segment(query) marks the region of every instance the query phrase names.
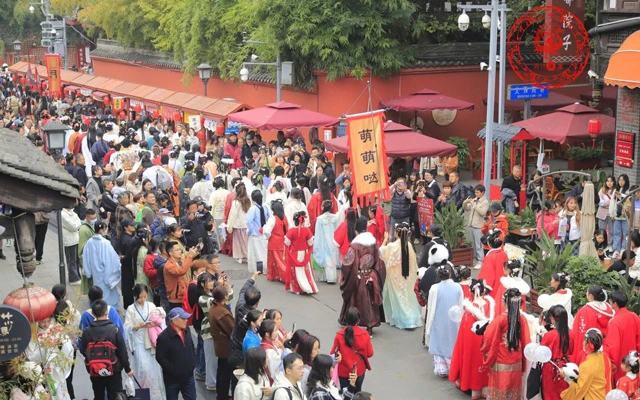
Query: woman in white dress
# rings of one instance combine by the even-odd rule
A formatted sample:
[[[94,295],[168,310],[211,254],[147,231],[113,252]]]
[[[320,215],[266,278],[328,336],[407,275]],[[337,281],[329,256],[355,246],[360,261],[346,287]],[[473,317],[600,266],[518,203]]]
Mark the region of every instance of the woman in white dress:
[[[162,400],[166,399],[166,394],[164,386],[162,370],[155,357],[155,348],[150,338],[148,329],[155,326],[150,319],[151,312],[157,307],[152,302],[147,302],[148,294],[148,289],[146,285],[140,284],[136,284],[133,290],[135,302],[128,307],[126,312],[124,328],[126,333],[128,353],[131,367],[136,373],[135,377],[142,388],[149,388],[150,392],[151,398],[155,400]]]
[[[559,272],[552,275],[549,285],[554,289],[552,294],[540,294],[537,301],[539,306],[543,309],[543,312],[548,311],[553,305],[562,305],[567,312],[569,326],[573,326],[574,317],[572,313],[572,293],[571,289],[567,289],[566,286],[570,280],[570,276],[563,272]]]
[[[227,228],[229,233],[233,234],[232,247],[232,257],[240,263],[248,257],[247,214],[251,206],[251,201],[248,196],[245,184],[239,183],[235,189],[236,196],[232,203],[228,219]]]
[[[263,228],[271,216],[271,211],[263,203],[263,195],[259,189],[255,189],[251,194],[253,204],[246,215],[246,220],[248,240],[248,253],[247,257],[248,269],[251,273],[256,272],[258,262],[262,262],[263,269],[262,273],[266,274],[267,270],[267,239],[263,232]]]
[[[291,191],[290,197],[285,204],[285,216],[290,225],[293,226],[294,216],[297,212],[304,211],[308,217],[309,214],[306,205],[302,201],[303,192],[298,188],[293,188]],[[309,227],[310,223],[308,218],[306,218],[303,223],[302,227]]]

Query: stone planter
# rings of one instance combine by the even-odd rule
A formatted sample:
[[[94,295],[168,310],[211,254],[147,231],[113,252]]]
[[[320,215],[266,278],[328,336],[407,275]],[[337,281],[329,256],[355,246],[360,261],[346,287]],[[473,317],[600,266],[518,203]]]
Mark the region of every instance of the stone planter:
[[[470,247],[464,247],[466,248],[452,249],[451,260],[454,266],[465,265],[471,267],[473,266],[473,249]]]
[[[568,160],[568,169],[578,171],[581,170],[587,170],[601,167],[601,160],[599,157],[598,159],[584,160]]]

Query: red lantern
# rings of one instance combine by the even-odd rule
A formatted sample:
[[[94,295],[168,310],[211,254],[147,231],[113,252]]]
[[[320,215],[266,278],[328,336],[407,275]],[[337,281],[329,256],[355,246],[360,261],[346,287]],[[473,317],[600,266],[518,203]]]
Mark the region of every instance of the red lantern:
[[[138,114],[142,111],[142,107],[138,104],[136,104],[134,109],[136,113],[137,114]]]
[[[19,82],[24,85],[26,81],[26,78],[25,77],[21,77]]]
[[[219,135],[223,135],[224,133],[225,128],[223,124],[221,123],[220,123],[216,125],[216,134]]]
[[[103,102],[105,106],[109,106],[110,105],[110,101],[109,97],[105,96],[103,100]]]
[[[126,113],[124,111],[120,111],[119,116],[120,119],[125,119],[126,117]]]
[[[588,132],[590,136],[592,139],[592,148],[595,148],[595,142],[598,135],[600,134],[601,130],[601,121],[599,120],[589,120],[588,123]]]
[[[182,121],[182,116],[180,112],[178,111],[177,110],[174,114],[173,119],[175,122]]]
[[[155,119],[159,118],[159,112],[156,108],[152,113],[152,117]]]
[[[23,312],[32,323],[44,320],[51,317],[57,305],[57,301],[51,292],[43,288],[35,286],[31,283],[19,289],[17,289],[8,294],[3,303],[16,308]],[[31,304],[32,310],[29,309],[29,304]],[[29,296],[27,299],[27,292]]]

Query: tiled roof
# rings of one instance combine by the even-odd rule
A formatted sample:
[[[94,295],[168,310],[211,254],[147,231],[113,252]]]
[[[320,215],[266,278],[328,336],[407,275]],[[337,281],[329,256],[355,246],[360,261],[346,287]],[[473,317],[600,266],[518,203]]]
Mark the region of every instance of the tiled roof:
[[[100,39],[97,44],[97,48],[91,52],[91,57],[99,57],[125,61],[150,65],[154,65],[166,68],[181,69],[182,65],[174,60],[173,55],[150,50],[129,48],[125,47],[118,42],[113,40],[108,40]]]
[[[504,144],[508,144],[511,140],[514,137],[524,129],[516,126],[501,124],[494,124],[493,135],[493,139],[500,142]],[[486,135],[486,127],[478,132],[477,136],[482,139],[484,139]]]
[[[61,166],[43,152],[39,150],[25,137],[14,131],[4,128],[0,128],[0,174],[5,174],[59,192],[64,196],[74,199],[79,198],[80,183],[74,178]]]
[[[454,43],[432,44],[421,44],[410,46],[408,49],[414,53],[415,61],[405,66],[406,68],[429,67],[446,67],[476,65],[482,62],[488,62],[489,54],[489,42],[474,42],[470,43]],[[531,49],[523,49],[524,60],[531,63],[536,62],[541,62],[541,57]]]

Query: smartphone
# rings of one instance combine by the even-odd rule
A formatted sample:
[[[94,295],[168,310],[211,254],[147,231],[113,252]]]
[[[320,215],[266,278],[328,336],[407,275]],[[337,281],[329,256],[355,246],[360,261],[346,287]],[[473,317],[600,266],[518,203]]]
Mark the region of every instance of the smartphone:
[[[199,238],[198,241],[199,244],[202,244],[203,243],[203,239],[201,238]]]
[[[257,272],[261,273],[262,275],[263,271],[263,263],[262,261],[258,261],[257,264]]]
[[[357,362],[354,362],[353,365],[352,369],[352,373],[356,374],[357,372]]]
[[[297,324],[296,323],[295,321],[292,326],[292,328],[291,332],[294,333],[295,333]]]

